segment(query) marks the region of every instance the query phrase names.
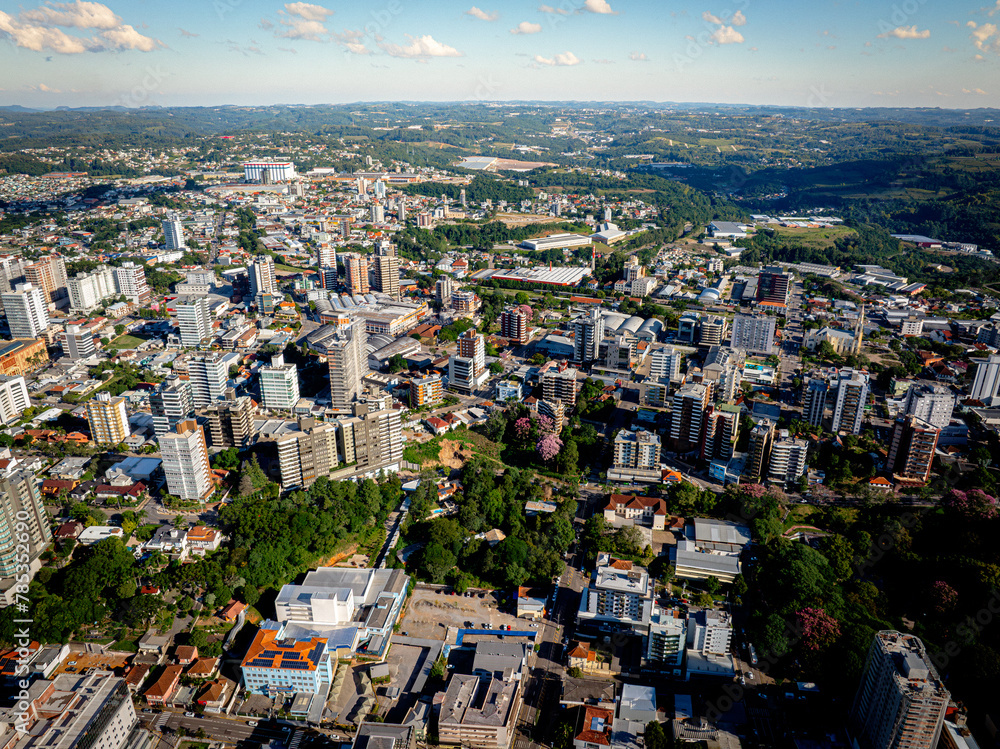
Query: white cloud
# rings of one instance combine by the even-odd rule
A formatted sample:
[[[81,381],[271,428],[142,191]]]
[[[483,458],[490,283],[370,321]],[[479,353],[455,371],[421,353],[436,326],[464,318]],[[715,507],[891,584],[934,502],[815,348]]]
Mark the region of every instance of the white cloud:
[[[0,36],[6,36],[17,46],[39,52],[46,50],[62,54],[78,54],[86,52],[137,50],[147,52],[165,46],[161,41],[141,34],[131,25],[123,24],[121,18],[103,4],[78,0],[71,3],[55,3],[37,8],[23,11],[16,17],[0,10]],[[93,30],[99,33],[89,37],[80,37],[68,34],[58,27]]]
[[[563,53],[557,54],[552,58],[546,58],[536,54],[534,61],[540,65],[553,66],[575,66],[582,62],[576,55],[568,51]]]
[[[500,14],[495,11],[488,12],[474,6],[469,9],[465,14],[484,21],[491,22],[498,20]]]
[[[37,87],[35,87],[38,91],[46,93],[62,93],[59,89],[52,88],[43,83],[39,83]]]
[[[727,20],[706,11],[702,13],[702,18],[706,23],[718,26],[710,35],[709,39],[716,44],[723,45],[745,42],[743,35],[733,27],[738,26],[743,26],[748,22],[742,11],[738,11]]]
[[[526,35],[535,34],[541,32],[542,28],[541,24],[524,21],[510,30],[510,33],[516,35]]]
[[[99,3],[78,0],[72,3],[54,3],[21,13],[21,18],[25,21],[45,26],[55,26],[88,29],[113,29],[121,25],[121,19],[109,8]]]
[[[608,0],[585,0],[583,7],[585,11],[597,14],[616,14],[607,1]]]
[[[995,6],[993,8],[989,9],[987,15],[991,17],[993,16],[998,12],[1000,12],[1000,0],[996,0]]]
[[[743,35],[731,26],[720,26],[717,30],[710,35],[710,39],[719,45],[736,44],[745,42]]]
[[[314,21],[322,23],[330,16],[334,14],[334,11],[318,5],[303,2],[285,3],[285,10],[289,15],[296,16],[309,21]]]
[[[326,20],[334,11],[318,5],[303,2],[285,3],[283,11],[279,11],[279,21],[285,30],[276,31],[274,35],[280,38],[321,42],[329,38],[330,34],[324,24]]]
[[[987,92],[981,88],[969,89],[963,88],[962,91],[963,94],[987,95]]]
[[[611,60],[604,58],[599,59],[593,59],[593,62],[597,64],[607,65],[611,64],[615,64],[613,60]]]
[[[646,54],[641,52],[636,51],[632,51],[629,55],[629,59],[635,61],[640,61],[645,62],[649,60]]]
[[[389,55],[395,57],[414,59],[423,59],[433,57],[462,57],[463,53],[452,47],[437,41],[431,35],[425,35],[418,37],[414,37],[407,35],[411,43],[404,46],[379,42],[379,46]]]
[[[972,21],[968,21],[967,26],[972,29],[970,36],[976,49],[982,52],[989,51],[1000,52],[1000,39],[993,39],[997,34],[998,28],[996,24],[986,23],[979,25]]]
[[[930,37],[931,33],[929,29],[921,31],[917,29],[916,25],[906,27],[902,26],[879,35],[878,38],[887,38],[891,37],[899,39],[925,39]]]
[[[551,6],[542,4],[538,7],[538,11],[544,13],[554,15],[569,15],[571,11],[567,9],[563,8],[558,8]]]
[[[346,49],[350,53],[361,55],[369,55],[371,52],[362,41],[365,35],[363,31],[359,30],[345,30],[339,34],[335,32],[332,35],[335,41]]]
[[[200,34],[192,32],[178,26],[178,29],[183,37],[188,38],[196,38],[200,36]]]

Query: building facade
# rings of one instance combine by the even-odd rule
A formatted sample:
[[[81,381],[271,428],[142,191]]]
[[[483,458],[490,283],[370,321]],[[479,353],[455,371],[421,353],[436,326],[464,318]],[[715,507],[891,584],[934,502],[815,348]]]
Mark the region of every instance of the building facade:
[[[117,445],[123,442],[131,433],[129,423],[129,418],[124,397],[113,397],[107,392],[99,392],[90,400],[86,404],[86,412],[91,434],[91,439],[98,444]]]
[[[213,490],[206,441],[203,428],[193,420],[186,420],[177,424],[176,431],[159,436],[159,442],[164,472],[169,493],[187,501],[205,502],[211,495]]]

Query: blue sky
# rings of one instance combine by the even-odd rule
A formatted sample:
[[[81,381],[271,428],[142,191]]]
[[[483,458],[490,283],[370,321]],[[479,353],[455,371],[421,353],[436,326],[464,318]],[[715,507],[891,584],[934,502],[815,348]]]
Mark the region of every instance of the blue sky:
[[[315,104],[375,100],[483,101],[529,99],[697,101],[804,106],[936,106],[953,108],[1000,107],[1000,0],[992,3],[891,0],[884,2],[757,0],[670,2],[663,0],[551,0],[547,3],[432,0],[378,0],[374,2],[283,3],[266,0],[160,0],[0,3],[0,103],[42,107],[122,105]]]

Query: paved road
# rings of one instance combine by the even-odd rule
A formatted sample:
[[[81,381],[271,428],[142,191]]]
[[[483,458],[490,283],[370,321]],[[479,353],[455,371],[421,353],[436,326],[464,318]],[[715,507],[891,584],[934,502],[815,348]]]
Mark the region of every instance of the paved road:
[[[161,733],[166,729],[174,732],[183,727],[188,733],[193,735],[201,728],[210,739],[231,743],[248,739],[253,736],[255,740],[263,742],[273,739],[282,739],[286,734],[280,730],[276,730],[269,724],[252,727],[247,724],[247,719],[218,715],[205,714],[205,717],[186,717],[182,711],[169,710],[158,714],[152,713],[140,713],[140,718],[146,726],[157,732]]]

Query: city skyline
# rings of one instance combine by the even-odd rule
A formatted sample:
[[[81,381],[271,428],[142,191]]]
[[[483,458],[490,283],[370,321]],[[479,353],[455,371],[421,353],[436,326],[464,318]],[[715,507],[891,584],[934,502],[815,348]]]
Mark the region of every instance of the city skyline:
[[[732,3],[677,3],[668,7],[641,0],[563,0],[554,4],[443,2],[430,7],[398,0],[348,7],[332,4],[188,0],[157,7],[76,0],[25,5],[0,12],[0,63],[9,73],[0,91],[0,104],[40,108],[94,106],[192,106],[347,103],[357,101],[480,101],[537,100],[704,102],[814,107],[895,106],[986,107],[1000,105],[1000,88],[994,84],[1000,59],[1000,0],[943,5],[920,0],[870,7],[829,2],[803,8],[784,1],[761,7],[742,0]]]

